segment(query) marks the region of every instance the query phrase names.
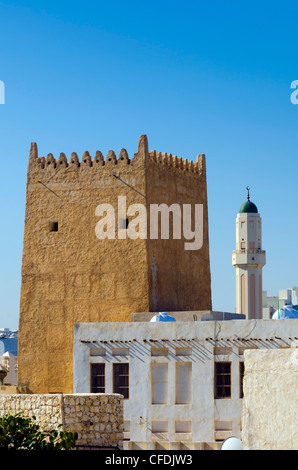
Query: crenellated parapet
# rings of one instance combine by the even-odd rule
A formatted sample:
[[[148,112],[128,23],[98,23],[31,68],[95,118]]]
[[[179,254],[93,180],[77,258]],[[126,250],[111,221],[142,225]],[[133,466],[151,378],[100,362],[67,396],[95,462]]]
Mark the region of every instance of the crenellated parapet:
[[[105,168],[123,168],[133,166],[139,161],[154,163],[158,169],[168,169],[172,171],[178,171],[181,173],[192,174],[201,176],[205,176],[206,172],[205,154],[198,155],[195,162],[172,154],[153,151],[148,152],[148,143],[146,135],[141,135],[139,141],[138,150],[130,160],[127,149],[122,148],[118,156],[113,150],[109,150],[105,158],[100,150],[96,151],[94,156],[92,157],[87,150],[83,152],[81,159],[76,152],[71,153],[69,160],[62,151],[57,159],[53,154],[49,153],[46,157],[38,155],[37,143],[31,143],[29,158],[29,170],[34,168],[42,170],[47,169],[55,169],[70,168],[74,169],[78,168],[83,169],[93,168],[94,170]]]
[[[158,152],[154,150],[149,152],[149,157],[151,161],[155,163],[159,166],[163,168],[167,168],[180,170],[182,172],[192,173],[202,175],[204,175],[206,170],[205,158],[205,154],[198,155],[196,162],[174,155],[166,153]]]
[[[84,151],[81,160],[76,152],[72,152],[69,161],[64,153],[60,153],[59,158],[56,160],[52,153],[48,153],[47,157],[42,156],[38,156],[35,160],[31,160],[31,164],[36,164],[39,168],[43,169],[48,168],[55,168],[55,169],[76,167],[81,168],[85,168],[92,167],[96,168],[106,166],[111,166],[121,164],[125,164],[129,165],[131,161],[128,156],[126,149],[122,149],[120,153],[118,159],[114,151],[110,150],[107,155],[105,160],[101,151],[96,151],[95,156],[92,158],[88,151]]]

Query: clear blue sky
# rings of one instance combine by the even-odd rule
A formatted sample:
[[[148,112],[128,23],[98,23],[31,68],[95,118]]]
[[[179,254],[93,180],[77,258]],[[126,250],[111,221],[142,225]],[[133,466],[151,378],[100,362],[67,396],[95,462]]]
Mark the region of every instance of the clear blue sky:
[[[298,55],[297,1],[188,1],[67,1],[0,1],[0,79],[5,83],[5,104],[0,106],[1,213],[0,248],[0,327],[18,328],[21,264],[24,221],[26,174],[30,141],[37,141],[40,155],[77,152],[80,156],[87,149],[92,156],[97,149],[106,154],[111,147],[117,153],[124,146],[131,156],[136,151],[139,135],[145,133],[149,140],[149,148],[195,160],[198,153],[206,153],[209,206],[209,221],[213,308],[217,310],[235,311],[235,269],[231,264],[231,253],[235,246],[235,219],[239,208],[246,196],[245,185],[251,186],[251,199],[258,207],[263,220],[263,247],[267,252],[267,263],[263,271],[263,287],[273,296],[281,289],[297,285],[297,232],[298,106],[291,103],[291,82],[298,79]]]

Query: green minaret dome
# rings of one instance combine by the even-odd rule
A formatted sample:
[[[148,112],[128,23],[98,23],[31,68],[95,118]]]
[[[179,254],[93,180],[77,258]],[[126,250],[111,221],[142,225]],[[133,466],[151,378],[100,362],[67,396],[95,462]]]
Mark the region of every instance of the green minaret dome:
[[[245,202],[240,206],[239,213],[258,213],[258,209],[257,209],[256,205],[249,200]]]
[[[247,201],[244,202],[241,206],[239,210],[239,213],[258,213],[258,210],[256,206],[253,202],[250,201],[249,188],[248,186],[247,188],[246,188],[248,192],[247,195]]]

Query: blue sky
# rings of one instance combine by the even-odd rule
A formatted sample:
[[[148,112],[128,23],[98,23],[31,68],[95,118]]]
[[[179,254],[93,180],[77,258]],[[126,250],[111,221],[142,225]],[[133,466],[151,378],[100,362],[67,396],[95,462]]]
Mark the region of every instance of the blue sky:
[[[80,155],[87,149],[92,156],[97,149],[106,154],[110,148],[118,152],[124,146],[131,156],[136,151],[139,135],[148,134],[149,148],[195,160],[197,154],[205,152],[207,161],[210,248],[213,308],[217,310],[235,311],[235,269],[231,264],[231,253],[235,246],[235,219],[239,208],[246,196],[245,185],[251,186],[251,198],[259,208],[263,221],[263,247],[267,253],[267,263],[263,270],[263,287],[273,296],[281,289],[297,285],[297,208],[298,106],[291,103],[291,81],[298,79],[298,38],[297,19],[298,7],[295,1],[154,1],[38,1],[0,1],[0,79],[5,83],[5,105],[0,105],[1,219],[0,244],[0,327],[18,328],[22,246],[23,238],[27,161],[31,141],[37,141],[40,155],[65,153],[69,157],[73,150]]]

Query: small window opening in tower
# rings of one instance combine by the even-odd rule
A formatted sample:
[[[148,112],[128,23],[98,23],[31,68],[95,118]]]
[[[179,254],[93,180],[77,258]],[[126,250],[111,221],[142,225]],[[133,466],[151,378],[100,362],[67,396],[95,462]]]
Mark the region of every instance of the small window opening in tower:
[[[49,225],[49,231],[52,232],[58,232],[58,222],[50,222]]]
[[[125,220],[125,226],[127,230],[129,226],[129,220],[127,217]]]

